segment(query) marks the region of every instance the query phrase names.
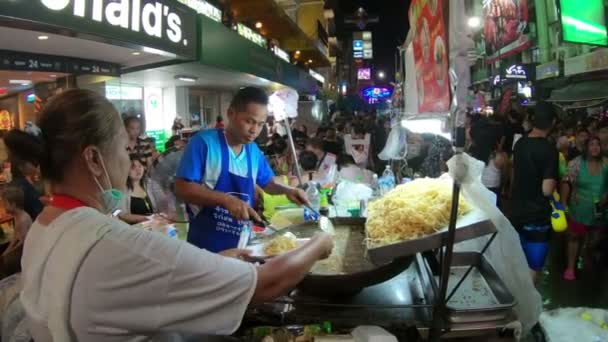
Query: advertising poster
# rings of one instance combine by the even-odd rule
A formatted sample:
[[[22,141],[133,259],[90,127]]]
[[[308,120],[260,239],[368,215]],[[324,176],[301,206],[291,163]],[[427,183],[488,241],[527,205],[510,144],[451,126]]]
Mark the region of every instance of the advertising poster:
[[[486,48],[486,53],[488,57],[488,62],[492,62],[498,59],[507,57],[524,49],[530,46],[530,42],[528,36],[523,33],[528,24],[528,11],[527,0],[483,0],[483,12],[485,24],[484,28],[484,32]]]
[[[413,43],[417,91],[418,95],[418,113],[445,113],[449,111],[450,100],[448,70],[448,59],[445,29],[443,18],[442,0],[413,0],[410,6],[409,16],[414,30],[414,38]]]

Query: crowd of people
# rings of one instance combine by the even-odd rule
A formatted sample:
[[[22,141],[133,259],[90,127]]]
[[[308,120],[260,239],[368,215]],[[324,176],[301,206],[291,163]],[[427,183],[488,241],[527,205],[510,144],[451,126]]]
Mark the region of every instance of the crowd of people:
[[[468,146],[470,154],[485,163],[482,179],[483,184],[497,194],[497,201],[520,234],[522,245],[534,278],[544,268],[550,245],[556,248],[551,218],[553,212],[552,201],[564,204],[568,224],[566,256],[568,261],[564,266],[563,279],[571,281],[576,279],[577,260],[581,260],[583,269],[592,268],[596,265],[606,264],[606,233],[604,228],[607,223],[605,215],[608,198],[608,121],[595,117],[573,120],[566,115],[558,116],[553,105],[541,102],[526,113],[512,111],[505,116],[497,115],[489,117],[474,115],[467,115]],[[501,199],[508,199],[509,205],[502,206]]]

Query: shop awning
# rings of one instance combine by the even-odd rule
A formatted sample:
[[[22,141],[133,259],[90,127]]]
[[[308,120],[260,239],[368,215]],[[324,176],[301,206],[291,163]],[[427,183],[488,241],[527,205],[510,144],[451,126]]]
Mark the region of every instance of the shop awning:
[[[327,54],[323,51],[324,47],[320,40],[312,38],[303,31],[285,12],[274,0],[231,0],[230,4],[234,12],[234,19],[238,22],[242,22],[253,27],[256,22],[261,22],[264,26],[259,30],[265,37],[275,39],[279,41],[281,49],[292,52],[297,51],[301,51],[300,59],[305,61],[312,60],[311,67],[327,67],[331,65]]]
[[[200,57],[199,62],[204,65],[230,71],[248,74],[291,87],[299,91],[313,93],[317,91],[317,81],[301,69],[280,59],[271,52],[242,37],[223,25],[200,15],[201,26]]]
[[[553,90],[550,97],[547,101],[552,102],[575,102],[590,101],[608,99],[608,82],[605,80],[595,80],[593,81],[589,81],[574,83],[559,89]]]

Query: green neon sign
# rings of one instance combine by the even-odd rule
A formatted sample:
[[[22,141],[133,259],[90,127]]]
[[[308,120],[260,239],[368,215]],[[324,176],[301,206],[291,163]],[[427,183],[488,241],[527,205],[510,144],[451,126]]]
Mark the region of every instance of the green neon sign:
[[[606,25],[605,10],[603,0],[560,0],[561,14],[561,21],[563,36],[563,40],[567,42],[595,45],[608,46],[608,34]]]

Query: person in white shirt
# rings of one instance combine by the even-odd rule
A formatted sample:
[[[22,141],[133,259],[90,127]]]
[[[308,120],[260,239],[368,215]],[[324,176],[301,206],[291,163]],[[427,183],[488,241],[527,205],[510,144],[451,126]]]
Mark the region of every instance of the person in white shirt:
[[[316,173],[318,178],[325,178],[329,175],[332,170],[336,168],[336,162],[337,156],[324,150],[323,145],[323,140],[316,138],[310,138],[306,143],[305,149],[315,154],[317,158]]]
[[[370,148],[371,135],[368,133],[366,133],[362,126],[358,126],[353,130],[353,134],[346,134],[344,138],[345,150],[346,153],[352,156],[357,166],[364,169],[368,167]]]
[[[125,180],[129,172],[128,139],[118,113],[107,99],[89,90],[74,89],[63,92],[48,103],[40,116],[41,139],[35,142],[44,146],[46,159],[40,161],[43,176],[51,185],[53,193],[47,205],[32,226],[25,241],[22,263],[23,287],[20,298],[27,316],[28,327],[36,342],[65,342],[76,341],[97,342],[176,341],[177,335],[220,335],[233,333],[238,327],[248,304],[269,301],[295,287],[316,261],[327,256],[332,248],[331,238],[324,233],[316,235],[302,247],[272,259],[258,267],[235,258],[247,256],[248,251],[232,250],[215,254],[161,234],[132,227],[108,215],[120,206],[125,190]]]

